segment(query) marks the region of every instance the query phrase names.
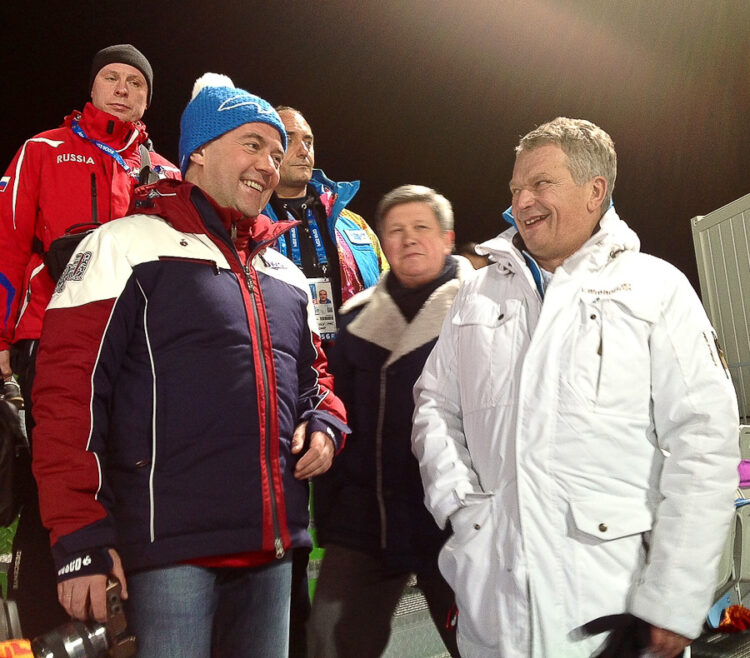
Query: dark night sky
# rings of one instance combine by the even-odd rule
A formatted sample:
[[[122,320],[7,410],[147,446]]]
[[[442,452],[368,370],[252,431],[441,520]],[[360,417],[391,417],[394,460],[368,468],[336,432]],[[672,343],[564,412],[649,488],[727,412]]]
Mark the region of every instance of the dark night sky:
[[[403,183],[421,183],[437,188],[454,203],[458,241],[486,239],[505,227],[499,215],[509,202],[508,184],[518,137],[538,124],[561,114],[593,120],[613,136],[620,161],[614,200],[620,214],[641,236],[643,250],[668,259],[697,282],[689,220],[750,192],[750,3],[745,0],[364,0],[304,2],[113,2],[105,0],[61,3],[4,1],[0,10],[3,92],[0,158],[4,169],[21,143],[35,133],[56,126],[71,109],[83,107],[92,55],[103,46],[130,41],[148,55],[155,72],[154,102],[144,117],[158,151],[176,162],[179,118],[196,77],[208,70],[226,74],[238,85],[271,101],[301,108],[315,131],[317,163],[335,180],[361,179],[363,187],[351,207],[369,219],[381,194]]]

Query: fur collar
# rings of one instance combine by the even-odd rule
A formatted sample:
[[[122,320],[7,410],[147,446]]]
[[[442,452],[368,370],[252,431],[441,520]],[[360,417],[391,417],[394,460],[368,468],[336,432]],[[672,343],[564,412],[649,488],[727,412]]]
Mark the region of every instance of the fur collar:
[[[405,355],[421,347],[438,336],[444,319],[462,282],[474,275],[474,269],[468,260],[459,256],[453,256],[458,262],[458,277],[448,281],[433,292],[411,322],[407,323],[401,312],[386,289],[383,275],[377,285],[354,296],[341,307],[342,314],[364,307],[357,317],[349,324],[347,329],[351,334],[377,345],[389,351],[390,355],[384,365],[388,366]]]

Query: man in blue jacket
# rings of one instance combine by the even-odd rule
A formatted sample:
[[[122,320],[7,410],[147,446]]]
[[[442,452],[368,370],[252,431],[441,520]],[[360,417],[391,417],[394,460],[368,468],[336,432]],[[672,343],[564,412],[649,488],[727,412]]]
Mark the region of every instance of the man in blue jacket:
[[[310,126],[299,110],[286,106],[277,106],[287,134],[288,147],[280,169],[280,182],[263,213],[275,222],[281,220],[295,220],[301,223],[279,239],[276,247],[297,265],[307,278],[313,298],[320,299],[322,294],[332,304],[315,304],[315,315],[326,350],[332,345],[338,331],[340,306],[354,295],[377,284],[382,271],[388,267],[378,239],[362,217],[348,210],[347,206],[359,190],[359,181],[334,183],[319,169],[314,169],[315,159],[314,135]],[[291,632],[291,656],[303,658],[306,654],[304,626],[310,611],[306,573],[308,558],[307,550],[299,550],[294,555]]]
[[[336,313],[320,327],[323,340],[334,341],[337,328],[339,306],[353,295],[376,284],[387,263],[377,237],[363,218],[346,208],[359,189],[359,181],[336,183],[326,177],[322,170],[314,169],[315,159],[314,135],[308,123],[299,111],[287,106],[278,106],[278,110],[288,136],[288,148],[280,169],[280,182],[263,213],[275,221],[290,219],[300,221],[301,225],[279,239],[277,248],[300,268],[307,278],[315,298],[322,288],[332,300]]]
[[[181,656],[286,657],[292,548],[309,545],[306,479],[327,470],[346,430],[343,407],[331,391],[306,281],[292,263],[269,247],[289,226],[258,217],[277,183],[287,137],[279,116],[267,102],[234,86],[227,77],[208,74],[197,82],[181,120],[180,167],[186,182],[165,181],[138,190],[132,215],[99,228],[81,244],[57,286],[43,326],[34,396],[37,414],[34,472],[39,484],[42,518],[50,530],[60,603],[73,618],[105,618],[104,590],[108,574],[121,580],[131,630],[137,635],[140,656]]]

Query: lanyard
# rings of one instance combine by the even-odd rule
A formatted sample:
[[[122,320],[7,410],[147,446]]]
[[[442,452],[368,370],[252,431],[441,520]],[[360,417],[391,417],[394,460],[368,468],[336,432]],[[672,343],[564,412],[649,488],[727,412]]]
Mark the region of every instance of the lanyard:
[[[125,162],[121,155],[114,149],[110,146],[98,140],[88,137],[75,119],[71,123],[71,127],[74,133],[81,138],[93,144],[102,151],[114,159],[117,164],[123,168],[126,173],[130,173],[130,167]]]
[[[305,208],[305,215],[315,249],[317,260],[322,269],[325,270],[328,260],[323,242],[322,236],[312,208]],[[279,249],[284,256],[291,258],[294,263],[298,268],[302,269],[302,261],[298,227],[294,226],[289,232],[289,241],[290,245],[287,245],[286,236],[283,235],[278,238],[278,243]],[[288,209],[286,214],[290,220],[297,220]]]

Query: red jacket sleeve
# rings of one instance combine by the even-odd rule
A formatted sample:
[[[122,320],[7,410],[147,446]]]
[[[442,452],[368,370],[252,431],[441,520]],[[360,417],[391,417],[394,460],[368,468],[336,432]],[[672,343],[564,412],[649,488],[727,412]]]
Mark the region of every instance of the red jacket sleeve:
[[[2,178],[2,187],[0,194],[0,281],[0,349],[7,349],[12,340],[27,273],[42,262],[41,256],[33,252],[33,241],[37,220],[41,165],[39,161],[40,149],[49,148],[39,137],[27,141],[17,153]]]

